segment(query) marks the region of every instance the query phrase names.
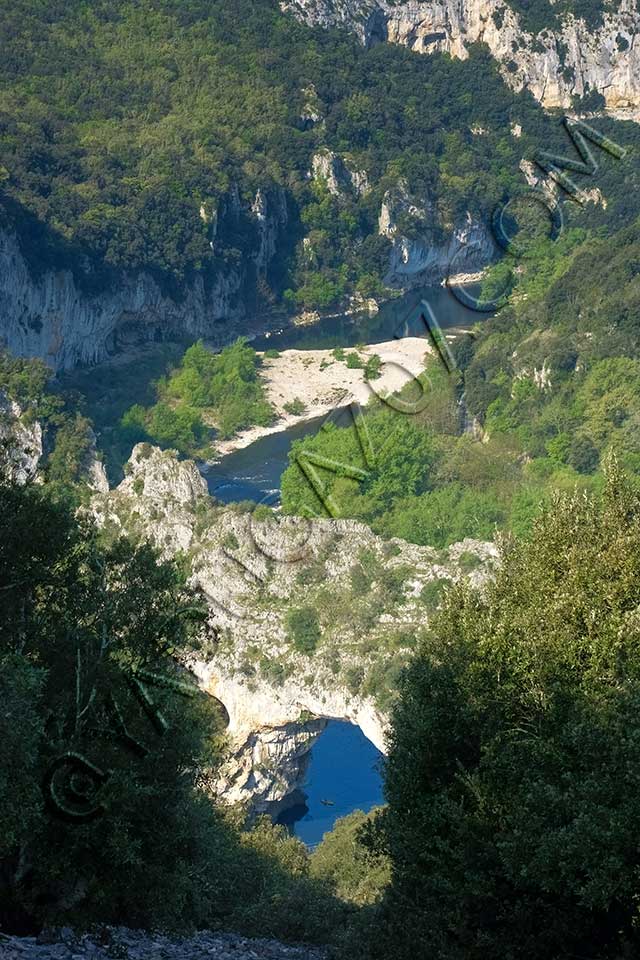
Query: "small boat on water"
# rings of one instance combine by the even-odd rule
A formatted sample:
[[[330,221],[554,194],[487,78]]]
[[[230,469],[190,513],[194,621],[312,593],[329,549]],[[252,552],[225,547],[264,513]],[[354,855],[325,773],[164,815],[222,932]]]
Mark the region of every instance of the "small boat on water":
[[[331,800],[327,799],[321,799],[320,801],[323,805],[327,806],[331,806],[335,805],[335,802]]]

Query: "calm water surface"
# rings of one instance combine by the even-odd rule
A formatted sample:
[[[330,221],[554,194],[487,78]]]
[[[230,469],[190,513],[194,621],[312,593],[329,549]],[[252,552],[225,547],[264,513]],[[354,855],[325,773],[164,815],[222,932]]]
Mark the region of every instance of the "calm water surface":
[[[340,317],[325,319],[316,327],[295,327],[269,337],[261,336],[251,340],[255,349],[331,349],[338,346],[347,347],[362,343],[373,344],[391,340],[396,336],[427,336],[424,324],[411,314],[423,299],[430,304],[438,322],[443,330],[467,329],[483,319],[483,315],[465,308],[445,288],[438,287],[415,291],[400,299],[383,305],[375,317]],[[288,455],[293,441],[316,432],[324,418],[319,418],[262,438],[245,448],[230,454],[205,471],[211,495],[223,503],[251,500],[276,505],[279,501],[280,477],[288,465]]]
[[[425,336],[425,327],[414,314],[419,303],[424,300],[430,305],[442,330],[468,329],[487,316],[463,306],[446,288],[439,286],[412,291],[399,299],[384,303],[376,315],[337,316],[323,319],[316,326],[284,328],[283,332],[257,336],[250,342],[257,351],[270,348],[285,349],[328,349],[353,346],[357,344],[373,344],[391,340],[396,336]]]
[[[381,768],[383,757],[373,744],[367,740],[357,726],[344,721],[330,721],[312,749],[311,760],[303,791],[305,795],[304,803],[288,811],[279,818],[279,822],[284,823],[310,848],[318,844],[325,833],[332,829],[337,819],[345,816],[356,809],[368,811],[384,802]]]

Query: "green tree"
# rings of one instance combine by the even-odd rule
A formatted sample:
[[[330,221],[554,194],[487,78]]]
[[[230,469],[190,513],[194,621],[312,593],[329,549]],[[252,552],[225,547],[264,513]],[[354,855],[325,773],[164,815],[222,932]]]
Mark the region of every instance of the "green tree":
[[[310,654],[314,652],[321,637],[321,631],[317,612],[313,607],[306,606],[298,608],[294,608],[287,612],[286,624],[289,636],[296,650],[301,653]]]
[[[187,349],[178,367],[156,383],[157,402],[147,410],[138,405],[131,407],[120,420],[120,430],[127,440],[135,442],[148,438],[164,446],[173,447],[188,455],[202,454],[208,440],[214,431],[206,427],[203,418],[204,412],[209,414],[208,419],[216,422],[220,435],[225,438],[233,436],[238,430],[254,425],[268,425],[273,419],[274,411],[266,399],[264,388],[258,376],[260,360],[255,350],[248,345],[246,338],[238,338],[233,344],[216,353],[208,350],[200,340]]]
[[[193,690],[187,699],[161,689],[156,699],[172,730],[171,737],[158,737],[132,693],[129,680],[141,668],[180,679],[180,662],[193,646],[206,609],[186,587],[184,575],[177,567],[160,563],[150,547],[134,548],[124,539],[102,548],[88,522],[77,523],[66,507],[52,504],[39,486],[0,486],[0,660],[5,709],[2,716],[0,881],[3,925],[36,924],[66,916],[89,920],[127,918],[134,923],[178,922],[194,893],[188,876],[198,862],[199,828],[211,833],[216,821],[203,822],[205,800],[197,785],[217,761],[210,734],[221,728],[215,704]],[[63,762],[49,788],[43,789],[51,763],[71,751],[87,758],[81,763]],[[95,803],[103,805],[102,815],[91,821],[82,818]],[[115,715],[119,713],[133,740],[127,740]],[[77,815],[77,823],[58,819],[62,815]],[[103,771],[99,778],[88,764]]]
[[[393,721],[386,787],[388,802],[382,846],[392,858],[393,881],[371,950],[375,956],[407,958],[419,955],[470,960],[488,956],[547,960],[575,956],[602,960],[636,955],[639,945],[637,893],[640,876],[638,789],[640,785],[640,673],[638,608],[640,601],[640,501],[612,464],[603,498],[559,495],[536,523],[530,540],[502,543],[502,564],[495,581],[483,595],[460,584],[446,594],[443,609],[421,641],[418,656],[406,675]]]
[[[1,486],[0,491],[0,825],[0,927],[34,934],[46,923],[75,925],[81,930],[100,922],[158,929],[231,928],[251,935],[327,943],[350,921],[353,912],[333,896],[326,883],[309,876],[309,860],[303,844],[264,819],[248,830],[243,813],[218,807],[213,786],[223,747],[220,704],[200,691],[187,674],[186,660],[198,650],[207,606],[186,587],[186,571],[178,564],[160,563],[154,550],[119,539],[106,548],[87,520],[78,521],[68,507],[47,499],[47,486]],[[147,688],[135,696],[135,678]],[[96,806],[95,816],[84,818]]]
[[[372,854],[361,840],[364,826],[373,823],[378,815],[376,810],[366,814],[359,809],[338,820],[331,831],[325,834],[321,842],[313,852],[310,862],[310,875],[329,883],[337,896],[346,901],[362,906],[377,903],[382,897],[391,877],[390,862],[386,856]]]

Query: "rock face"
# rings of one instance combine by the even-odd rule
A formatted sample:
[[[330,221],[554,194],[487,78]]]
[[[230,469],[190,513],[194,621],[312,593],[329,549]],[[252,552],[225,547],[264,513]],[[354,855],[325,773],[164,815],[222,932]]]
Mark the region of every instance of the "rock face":
[[[438,282],[447,277],[483,269],[496,255],[496,245],[486,225],[473,219],[469,212],[458,223],[442,228],[434,205],[416,200],[410,194],[406,183],[402,179],[394,189],[385,192],[378,219],[378,233],[391,241],[388,270],[383,278],[384,285],[393,289],[405,290]],[[370,191],[370,185],[366,171],[354,169],[348,160],[326,149],[314,154],[309,177],[324,184],[334,197],[363,197]],[[399,221],[411,227],[411,236],[407,236],[399,226]],[[311,240],[307,238],[305,242],[308,257],[313,257]]]
[[[501,0],[436,0],[432,2],[394,2],[390,0],[281,0],[280,6],[311,25],[344,26],[355,32],[366,46],[383,40],[402,44],[419,53],[442,51],[461,59],[467,58],[469,44],[484,42],[501,65],[505,80],[517,90],[527,88],[546,107],[569,107],[573,98],[595,90],[604,97],[608,109],[615,111],[628,111],[640,107],[640,54],[636,39],[640,26],[640,20],[634,0],[622,0],[617,10],[604,15],[602,25],[596,30],[572,15],[566,16],[561,24],[535,36],[524,29],[517,14]]]
[[[278,247],[278,239],[287,219],[286,203],[282,192],[269,195],[259,192],[249,212],[256,236],[256,250],[238,266],[221,265],[209,281],[200,273],[187,285],[179,301],[163,292],[152,275],[122,273],[115,287],[95,294],[83,291],[70,270],[48,271],[36,276],[30,271],[15,234],[0,230],[0,342],[16,356],[40,357],[55,370],[67,369],[79,364],[93,364],[133,344],[172,337],[204,338],[221,346],[237,335],[236,321],[245,316],[254,276],[266,270]],[[217,217],[202,210],[203,219],[211,223],[211,246],[215,245]],[[239,213],[239,200],[232,197],[228,204],[232,216]]]
[[[352,168],[345,159],[331,151],[324,149],[315,154],[312,159],[312,168],[311,175],[313,179],[323,181],[331,194],[338,197],[345,192],[349,192],[358,197],[366,195],[370,189],[368,178],[366,171]]]
[[[36,478],[41,457],[43,453],[42,430],[40,423],[36,420],[29,421],[18,404],[0,391],[0,474],[10,480],[22,484]]]
[[[423,628],[430,609],[423,590],[434,581],[454,581],[465,575],[479,587],[487,580],[498,558],[493,544],[467,540],[441,552],[396,540],[384,541],[363,524],[349,520],[304,519],[216,506],[210,499],[194,464],[145,444],[134,449],[125,480],[117,489],[93,498],[92,509],[100,524],[153,541],[166,557],[182,551],[189,559],[193,581],[206,595],[218,636],[207,655],[191,665],[202,686],[225,705],[230,719],[228,733],[231,751],[218,792],[229,802],[248,802],[258,811],[274,812],[301,785],[310,748],[329,718],[352,721],[382,751],[397,673],[408,660],[418,632]],[[312,610],[320,629],[315,645],[302,642],[290,620],[291,610]]]
[[[44,439],[42,425],[33,415],[32,411],[26,410],[0,390],[0,475],[20,484],[24,484],[30,481],[42,482],[43,470]],[[80,467],[80,475],[89,488],[96,493],[106,493],[110,489],[105,469],[98,455],[95,434],[89,429],[87,449]]]
[[[400,183],[395,191],[386,193],[381,208],[378,224],[379,234],[392,241],[389,268],[384,280],[387,286],[398,289],[419,287],[444,278],[483,269],[496,255],[496,245],[489,230],[483,223],[474,221],[469,213],[444,237],[442,229],[437,226],[436,214],[433,210],[416,202],[410,197],[405,184]],[[404,235],[397,224],[400,218],[407,223],[407,218],[416,226],[411,237]]]

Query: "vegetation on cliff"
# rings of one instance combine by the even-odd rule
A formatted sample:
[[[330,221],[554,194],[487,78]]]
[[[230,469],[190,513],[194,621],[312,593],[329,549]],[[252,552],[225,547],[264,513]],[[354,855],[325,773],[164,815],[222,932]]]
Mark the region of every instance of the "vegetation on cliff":
[[[404,185],[425,217],[398,213],[398,228],[410,237],[426,230],[441,240],[467,212],[488,222],[494,203],[524,187],[518,162],[542,144],[563,150],[564,132],[527,94],[513,94],[485,50],[475,48],[466,62],[435,54],[424,58],[391,44],[366,49],[345,33],[309,29],[281,13],[275,0],[144,0],[134,3],[106,0],[49,5],[19,0],[0,11],[3,57],[0,81],[0,184],[3,222],[10,220],[22,237],[24,252],[37,272],[48,264],[71,266],[84,285],[98,285],[112,279],[114,269],[146,269],[176,293],[198,271],[208,280],[226,266],[240,266],[247,284],[246,298],[268,305],[283,298],[294,305],[327,307],[354,290],[366,297],[380,293],[390,241],[377,232],[381,201]],[[284,200],[288,222],[278,237],[279,257],[256,278],[248,266],[262,244],[259,225],[250,209],[259,189],[272,211]],[[325,148],[344,158],[348,170],[365,173],[370,190],[359,193],[347,183],[336,196],[320,178],[308,180],[313,155]],[[614,220],[619,203],[638,204],[621,168],[604,219]],[[637,130],[630,124],[623,128],[625,143],[637,143]],[[523,129],[519,140],[509,132],[515,122]]]
[[[459,586],[451,589],[441,614],[433,621],[404,680],[401,699],[395,712],[386,780],[388,807],[369,841],[391,856],[393,879],[368,955],[399,959],[419,955],[470,960],[488,956],[553,960],[559,957],[616,958],[636,956],[639,945],[637,890],[640,877],[638,782],[640,767],[638,616],[640,572],[640,499],[612,466],[602,498],[563,495],[538,519],[530,541],[504,543],[502,569],[484,595]]]
[[[95,453],[95,439],[90,420],[82,413],[78,396],[71,392],[61,393],[52,387],[50,370],[41,360],[12,357],[8,352],[0,349],[0,396],[3,401],[16,404],[16,412],[22,426],[27,428],[37,423],[42,430],[43,458],[40,465],[51,489],[67,496],[73,488],[77,496],[80,492],[80,486],[86,478],[87,465]],[[7,456],[11,458],[11,414],[3,409],[2,419],[7,421],[8,432],[3,441]]]
[[[554,3],[550,0],[507,0],[508,5],[518,14],[524,29],[534,34],[538,33],[544,30],[557,30],[569,14],[584,19],[593,30],[601,27],[606,12],[616,13],[620,6],[620,0],[604,4],[599,0],[562,0],[558,3]]]
[[[453,345],[459,370],[450,378],[435,361],[427,367],[423,399],[416,414],[397,413],[375,401],[364,413],[377,462],[368,464],[355,426],[325,428],[316,435],[294,445],[282,483],[284,509],[290,513],[327,512],[299,462],[305,451],[343,465],[317,469],[328,496],[332,496],[341,516],[362,518],[380,533],[440,547],[466,536],[491,537],[496,527],[525,533],[540,505],[554,490],[578,488],[595,491],[602,486],[602,462],[612,450],[633,479],[640,476],[640,342],[638,338],[640,220],[608,237],[571,229],[556,242],[536,240],[516,272],[510,259],[502,262],[485,280],[485,295],[503,288],[508,270],[513,283],[508,305]],[[474,417],[484,443],[463,432],[463,410]],[[366,471],[366,479],[352,479],[345,467]]]

